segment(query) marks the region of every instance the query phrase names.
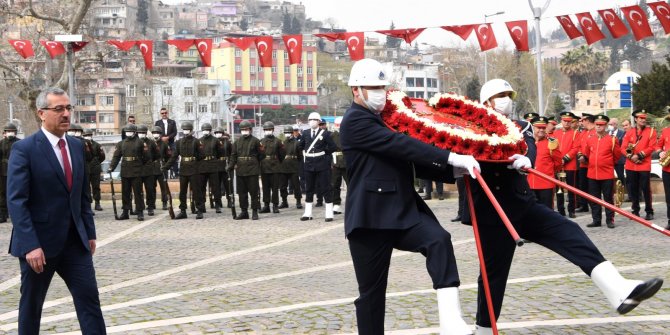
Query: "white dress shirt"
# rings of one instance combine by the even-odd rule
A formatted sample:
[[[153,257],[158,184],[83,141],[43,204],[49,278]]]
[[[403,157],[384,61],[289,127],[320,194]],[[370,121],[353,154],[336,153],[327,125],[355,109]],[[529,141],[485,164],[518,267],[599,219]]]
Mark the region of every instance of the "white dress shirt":
[[[65,141],[65,147],[68,157],[70,164],[72,170],[72,161],[66,136],[65,135],[61,138],[51,133],[43,127],[41,129],[46,136],[49,141],[62,169],[64,170],[63,158],[61,154],[61,150],[58,144],[59,140],[62,139]]]

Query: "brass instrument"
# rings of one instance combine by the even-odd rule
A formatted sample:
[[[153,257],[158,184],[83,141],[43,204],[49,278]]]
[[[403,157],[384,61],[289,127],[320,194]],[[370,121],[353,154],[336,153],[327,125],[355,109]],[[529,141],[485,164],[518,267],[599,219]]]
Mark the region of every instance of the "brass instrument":
[[[614,201],[614,205],[619,208],[621,208],[621,206],[624,200],[625,192],[625,188],[621,180],[616,180],[615,186]]]
[[[665,167],[669,165],[670,163],[670,150],[666,150],[668,151],[665,151],[665,156],[661,159],[659,160],[659,164],[663,167]]]
[[[565,171],[565,170],[562,169],[561,171],[557,173],[557,176],[558,180],[564,183],[567,183],[567,175]],[[567,192],[563,189],[563,188],[559,186],[557,190],[556,194],[563,194]]]

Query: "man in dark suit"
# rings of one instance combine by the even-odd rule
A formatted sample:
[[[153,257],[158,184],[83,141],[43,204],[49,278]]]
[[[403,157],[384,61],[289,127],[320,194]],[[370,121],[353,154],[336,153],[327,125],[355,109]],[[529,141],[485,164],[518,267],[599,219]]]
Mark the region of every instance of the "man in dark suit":
[[[345,220],[345,233],[349,243],[360,295],[355,302],[359,335],[384,334],[385,295],[391,255],[394,248],[421,253],[427,257],[426,266],[437,291],[441,334],[455,335],[471,334],[471,330],[462,318],[458,295],[459,278],[450,235],[440,224],[429,208],[416,192],[413,183],[414,169],[417,177],[454,183],[454,165],[471,171],[479,166],[472,156],[457,155],[391,130],[383,122],[379,115],[386,102],[385,86],[389,84],[380,63],[371,59],[364,59],[354,63],[349,81],[355,100],[344,116],[340,129],[341,141],[350,182],[347,189]]]
[[[168,118],[168,112],[166,107],[162,107],[160,111],[160,115],[161,119],[156,121],[154,125],[162,128],[161,141],[168,144],[171,152],[175,152],[175,138],[177,134],[177,128],[175,120]],[[175,166],[168,167],[172,169],[175,176],[179,174],[178,167],[179,169],[179,164],[172,164]],[[164,174],[165,179],[167,180],[168,176],[166,171]]]
[[[19,304],[18,334],[39,334],[42,307],[53,275],[57,272],[67,285],[72,296],[82,333],[87,334],[106,334],[105,325],[101,310],[92,257],[96,248],[96,233],[90,201],[87,176],[84,172],[84,150],[82,142],[72,137],[64,135],[68,128],[73,107],[66,93],[59,88],[49,88],[39,94],[36,101],[37,112],[42,122],[41,130],[14,145],[9,161],[8,206],[14,229],[10,242],[10,253],[19,259],[21,274],[21,296]]]

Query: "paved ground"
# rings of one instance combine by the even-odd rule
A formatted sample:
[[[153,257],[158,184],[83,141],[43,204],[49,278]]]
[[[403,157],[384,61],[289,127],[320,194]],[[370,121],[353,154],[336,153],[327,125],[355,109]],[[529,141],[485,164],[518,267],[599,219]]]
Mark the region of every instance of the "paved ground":
[[[114,221],[110,202],[103,202],[104,212],[97,212],[96,221],[100,246],[94,258],[103,309],[109,333],[144,334],[348,334],[356,332],[353,301],[358,294],[340,215],[331,223],[323,222],[323,208],[315,209],[316,219],[308,222],[298,221],[302,211],[293,208],[282,210],[281,214],[262,214],[259,221],[233,221],[227,208],[223,214],[206,213],[204,220],[171,221],[163,210],[146,221]],[[528,244],[518,249],[510,278],[503,313],[499,324],[502,334],[670,334],[670,282],[655,297],[624,317],[613,312],[602,295],[580,270],[560,257],[535,244]],[[421,334],[436,333],[438,324],[435,295],[421,255],[399,252],[394,255],[389,283],[386,319],[386,330],[393,334]],[[617,228],[585,229],[607,258],[614,262],[625,276],[644,279],[657,275],[670,281],[670,238],[633,222],[617,217]],[[448,222],[455,214],[455,199],[428,202],[452,235],[462,282],[461,298],[466,321],[474,324],[475,302],[475,286],[478,264],[471,227]],[[19,296],[18,261],[6,253],[0,256],[0,334],[16,334],[16,316]],[[77,333],[78,325],[68,293],[60,278],[54,278],[42,322],[42,334]],[[7,250],[11,224],[0,224],[0,250]],[[664,204],[656,203],[657,224],[666,226]],[[590,222],[590,216],[582,214],[576,221],[583,227]]]

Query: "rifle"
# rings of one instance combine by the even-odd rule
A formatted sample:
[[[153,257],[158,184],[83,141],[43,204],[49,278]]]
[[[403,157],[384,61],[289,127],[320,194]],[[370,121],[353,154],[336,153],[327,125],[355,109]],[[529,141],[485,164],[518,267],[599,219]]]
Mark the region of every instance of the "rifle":
[[[116,220],[119,220],[117,209],[115,191],[114,186],[112,173],[110,172],[109,171],[110,179],[110,183],[112,196],[113,208],[114,216]]]
[[[170,217],[170,218],[174,220],[176,216],[173,208],[173,204],[172,199],[171,192],[169,188],[169,185],[167,181],[168,180],[162,179],[162,181],[164,184],[165,190],[167,191],[167,195],[169,203],[168,210]]]
[[[211,187],[211,182],[208,182],[209,199],[210,203],[210,208],[215,208],[214,196],[213,195]]]
[[[235,219],[237,215],[236,216],[235,199],[235,193],[233,184],[233,180],[235,175],[234,169],[229,171],[229,177],[228,179],[230,194],[232,201],[231,212],[233,219]]]

